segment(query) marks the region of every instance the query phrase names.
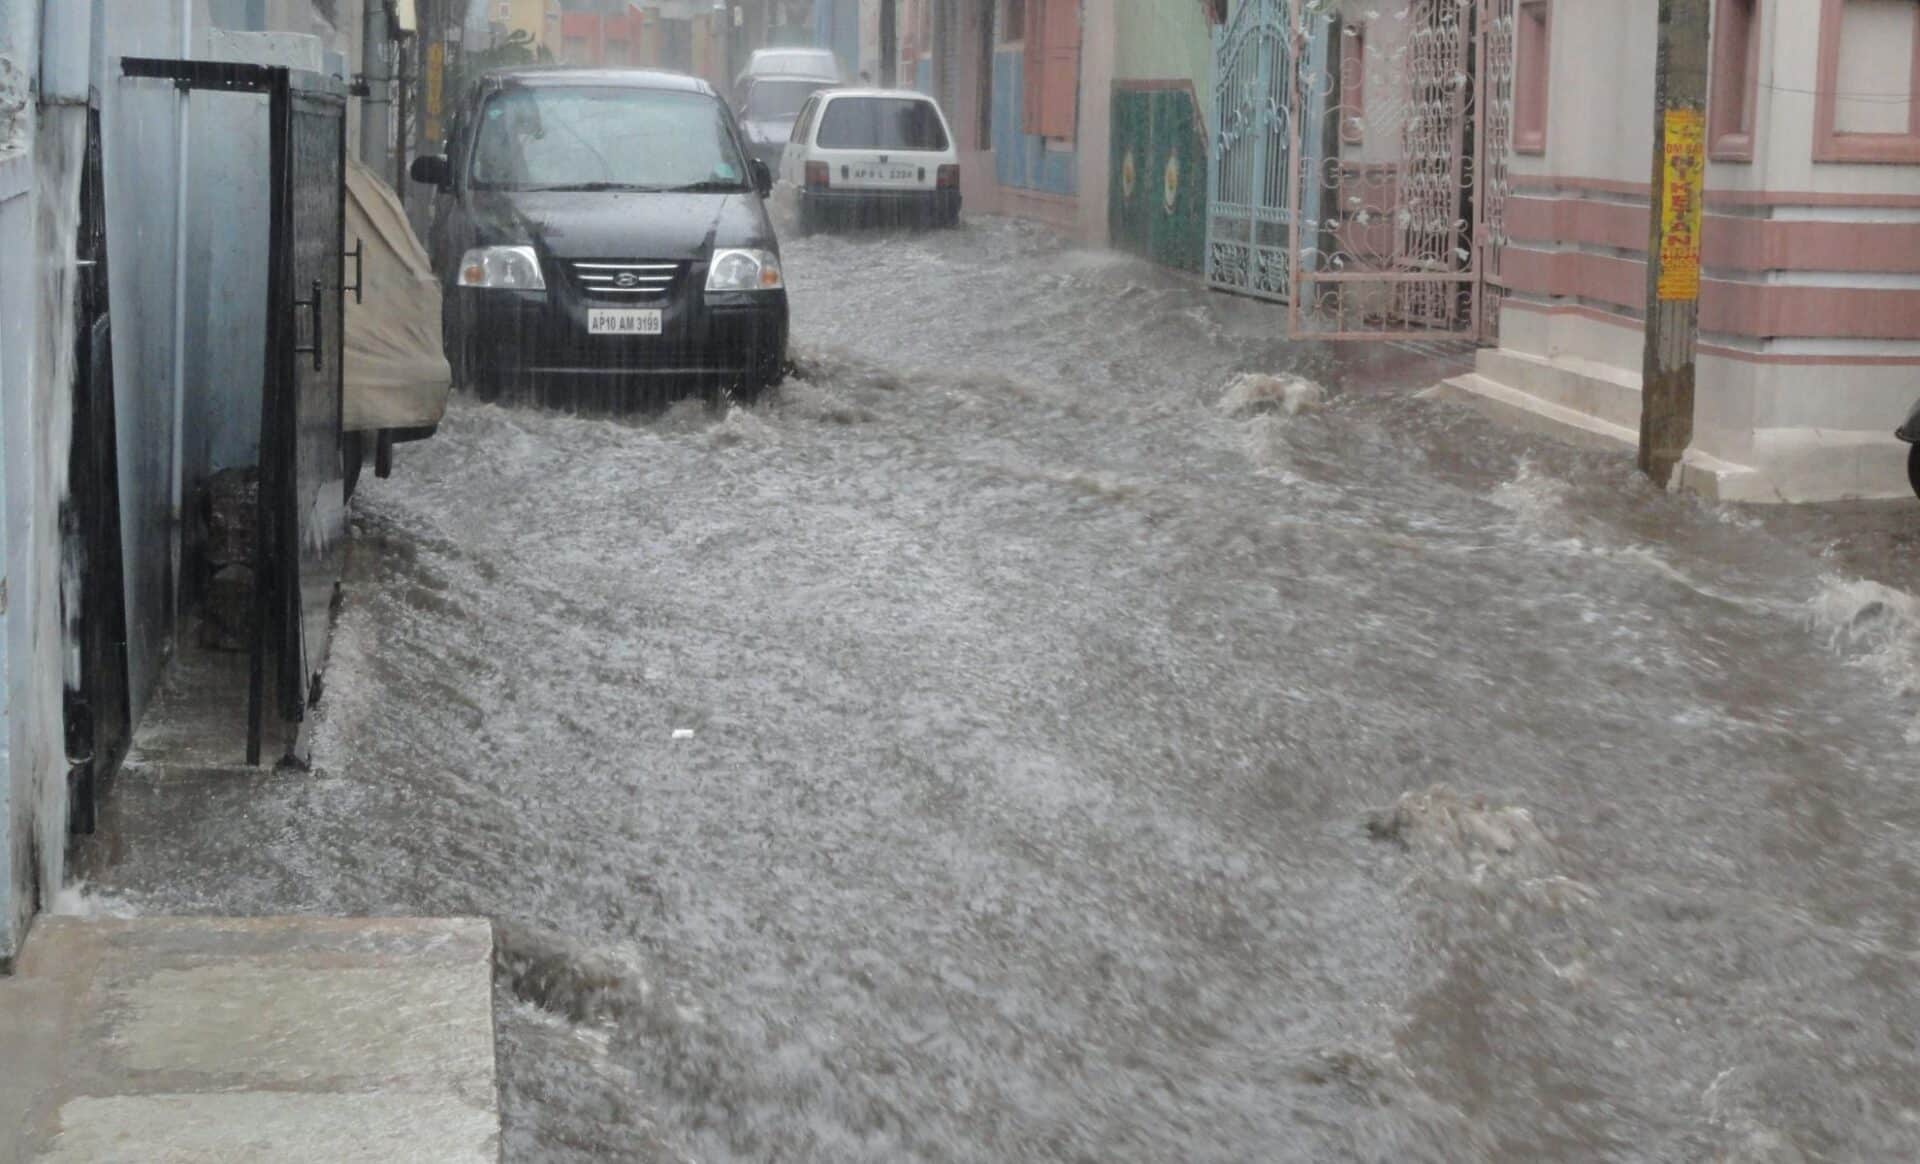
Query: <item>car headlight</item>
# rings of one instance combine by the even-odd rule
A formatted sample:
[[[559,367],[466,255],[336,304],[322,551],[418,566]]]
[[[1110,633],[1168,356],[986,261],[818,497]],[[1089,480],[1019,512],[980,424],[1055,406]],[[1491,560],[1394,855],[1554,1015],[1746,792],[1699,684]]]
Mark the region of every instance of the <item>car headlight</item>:
[[[545,290],[546,286],[537,255],[531,246],[496,246],[470,249],[464,255],[458,271],[457,282],[462,287],[489,289]]]
[[[725,249],[715,251],[710,262],[706,288],[708,292],[768,291],[782,289],[784,282],[779,257],[771,251],[752,249]]]

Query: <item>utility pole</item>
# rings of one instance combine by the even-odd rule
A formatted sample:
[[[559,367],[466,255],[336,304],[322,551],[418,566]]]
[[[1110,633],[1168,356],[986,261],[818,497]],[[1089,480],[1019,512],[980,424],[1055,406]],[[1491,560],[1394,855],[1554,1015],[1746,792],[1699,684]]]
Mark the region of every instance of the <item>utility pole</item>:
[[[743,15],[740,5],[729,0],[725,0],[720,8],[721,24],[722,65],[721,76],[723,91],[730,92],[736,72],[736,68]]]
[[[1705,168],[1705,110],[1709,69],[1709,0],[1660,0],[1656,81],[1641,417],[1638,466],[1664,489],[1692,439],[1700,280],[1700,236]]]
[[[411,82],[407,68],[409,53],[414,36],[404,35],[396,39],[394,46],[395,69],[393,82],[396,106],[394,144],[394,189],[400,194],[403,204],[408,204],[409,137],[409,95]]]
[[[897,83],[897,66],[899,54],[897,34],[897,0],[881,0],[879,14],[880,86],[893,89]]]
[[[362,74],[368,91],[362,101],[360,155],[361,162],[377,172],[385,172],[389,159],[389,138],[391,114],[389,55],[392,39],[392,21],[386,0],[365,0],[363,21]]]

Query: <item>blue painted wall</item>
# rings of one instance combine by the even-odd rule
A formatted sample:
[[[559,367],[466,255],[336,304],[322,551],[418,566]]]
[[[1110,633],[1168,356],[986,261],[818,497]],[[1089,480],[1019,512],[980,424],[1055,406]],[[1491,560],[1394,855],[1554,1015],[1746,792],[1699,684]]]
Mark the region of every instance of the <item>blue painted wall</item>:
[[[217,27],[238,30],[260,30],[266,27],[266,0],[209,0],[211,21]]]
[[[212,472],[257,463],[266,320],[266,251],[269,228],[268,120],[265,96],[199,93],[192,95],[190,161],[192,192],[186,265],[187,331],[182,453],[183,495],[190,502]],[[211,31],[206,35],[206,59],[318,69],[325,63],[318,40],[302,34]]]
[[[1076,196],[1078,175],[1077,149],[1048,148],[1046,139],[1022,132],[1024,120],[1024,53],[1018,49],[995,53],[993,83],[993,144],[997,180],[1000,185],[1068,196]]]
[[[73,347],[70,269],[86,123],[86,109],[70,102],[87,87],[90,11],[83,0],[0,0],[0,52],[25,78],[25,89],[65,103],[43,104],[15,125],[14,148],[0,162],[0,295],[0,499],[1,611],[0,766],[0,958],[13,958],[35,903],[63,882],[67,818],[62,688],[68,656],[62,622],[61,591],[64,562],[60,514],[66,498],[71,381],[63,374]]]
[[[50,114],[26,113],[15,126],[19,148],[0,155],[0,271],[0,587],[0,800],[0,960],[14,957],[33,909],[46,861],[35,862],[53,821],[46,815],[43,792],[65,792],[64,735],[60,718],[63,649],[59,633],[59,508],[64,494],[66,457],[62,408],[68,399],[47,374],[50,354],[64,337],[57,332],[66,319],[45,307],[58,225],[53,216],[78,174],[76,143],[83,142],[83,122],[74,111],[56,110]],[[22,73],[29,93],[39,87],[42,0],[0,0],[0,54]],[[56,823],[64,834],[63,812]]]
[[[815,5],[815,23],[814,36],[816,45],[832,49],[838,56],[844,77],[854,78],[858,76],[860,57],[860,42],[859,31],[860,9],[859,0],[819,0]]]
[[[8,650],[10,639],[28,643],[26,596],[21,589],[28,570],[25,555],[31,518],[25,486],[30,463],[27,381],[32,338],[30,302],[36,280],[26,264],[0,265],[0,588],[7,596],[0,600],[0,959],[12,958],[24,916],[22,897],[27,897],[32,873],[27,863],[30,791],[13,787],[17,775],[10,762],[15,721],[14,708],[25,706],[25,652]],[[32,254],[30,199],[24,193],[30,176],[24,157],[0,162],[0,255]],[[24,766],[17,777],[26,784]]]
[[[178,162],[184,98],[163,81],[124,81],[117,76],[120,56],[180,56],[181,48],[178,7],[141,0],[103,0],[95,10],[95,78],[113,78],[97,86],[101,95],[110,285],[127,614],[129,685],[134,723],[143,715],[167,656],[173,628],[175,521],[172,505],[174,454],[173,306],[176,299],[175,200],[184,196]]]

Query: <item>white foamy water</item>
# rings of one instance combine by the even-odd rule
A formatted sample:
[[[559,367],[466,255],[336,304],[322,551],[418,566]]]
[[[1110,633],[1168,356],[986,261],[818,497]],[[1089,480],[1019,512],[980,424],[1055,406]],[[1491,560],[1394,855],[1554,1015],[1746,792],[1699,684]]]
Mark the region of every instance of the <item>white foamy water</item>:
[[[1911,1043],[1912,759],[1902,698],[1809,620],[1823,543],[1747,527],[1639,483],[1619,458],[1558,448],[1412,396],[1432,367],[1403,367],[1404,352],[1289,344],[1266,306],[1203,295],[1134,261],[1072,249],[1026,223],[979,222],[943,235],[819,237],[786,248],[802,377],[751,410],[686,407],[619,423],[455,402],[443,430],[355,500],[360,536],[315,746],[318,770],[197,791],[123,788],[124,854],[99,883],[156,910],[480,913],[501,923],[500,1051],[510,1159],[1000,1163],[1004,1161],[1587,1161],[1739,1159],[1758,1126],[1810,1160],[1914,1160],[1920,1065]],[[1223,414],[1225,387],[1249,367],[1330,386],[1323,410]],[[1383,805],[1405,847],[1368,835]]]
[[[1495,487],[1488,497],[1494,504],[1514,514],[1516,518],[1536,526],[1544,527],[1566,520],[1565,505],[1571,488],[1567,481],[1541,469],[1530,459],[1522,458],[1514,476]]]
[[[46,910],[49,915],[78,918],[132,918],[141,916],[142,911],[132,900],[118,894],[97,891],[83,881],[77,881],[62,887],[53,897]]]
[[[1920,597],[1873,581],[1827,577],[1809,605],[1812,626],[1840,656],[1876,675],[1896,694],[1910,698],[1920,694]],[[1920,744],[1920,710],[1906,731],[1909,742]]]
[[[1277,376],[1247,373],[1240,375],[1230,382],[1220,401],[1220,409],[1229,416],[1242,416],[1265,412],[1276,412],[1288,416],[1323,406],[1328,398],[1324,387],[1312,381],[1292,376]]]

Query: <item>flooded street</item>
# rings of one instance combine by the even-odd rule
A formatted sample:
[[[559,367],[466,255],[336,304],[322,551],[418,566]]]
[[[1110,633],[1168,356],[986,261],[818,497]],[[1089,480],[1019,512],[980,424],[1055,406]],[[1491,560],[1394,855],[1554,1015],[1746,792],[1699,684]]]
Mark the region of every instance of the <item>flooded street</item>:
[[[99,907],[158,913],[470,914],[496,919],[507,1157],[515,1161],[1890,1161],[1920,1159],[1920,606],[1911,598],[1920,514],[1912,505],[1768,513],[1657,493],[1619,455],[1578,452],[1415,395],[1446,368],[1411,350],[1290,347],[1279,311],[1205,293],[1132,259],[1068,248],[1040,228],[986,218],[939,235],[801,239],[786,247],[798,375],[756,407],[616,422],[457,402],[437,439],[400,448],[393,479],[366,481],[310,771],[191,786],[119,785],[87,868]],[[1223,406],[1236,375],[1300,374],[1328,389],[1296,410]]]

